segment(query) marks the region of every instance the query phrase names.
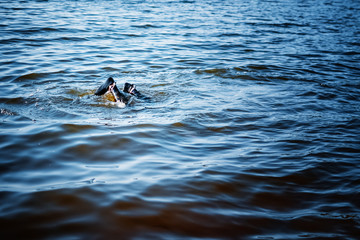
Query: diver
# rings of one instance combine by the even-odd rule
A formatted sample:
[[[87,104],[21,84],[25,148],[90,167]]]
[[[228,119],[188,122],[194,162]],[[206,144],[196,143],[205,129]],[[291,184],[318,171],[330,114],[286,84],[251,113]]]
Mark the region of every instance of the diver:
[[[126,104],[128,103],[130,99],[125,93],[127,93],[136,97],[143,100],[149,101],[150,99],[149,97],[145,96],[139,92],[134,84],[131,84],[126,82],[124,85],[123,91],[120,91],[116,85],[116,83],[112,77],[109,77],[97,90],[94,94],[99,96],[109,92],[112,94],[114,98],[116,103]]]

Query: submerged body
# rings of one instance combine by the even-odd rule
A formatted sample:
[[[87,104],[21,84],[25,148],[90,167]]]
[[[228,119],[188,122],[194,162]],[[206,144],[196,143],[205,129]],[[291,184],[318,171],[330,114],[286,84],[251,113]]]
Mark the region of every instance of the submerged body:
[[[129,101],[131,99],[124,94],[126,93],[130,94],[140,99],[146,100],[150,100],[150,98],[143,95],[137,90],[136,89],[134,84],[126,83],[124,85],[123,92],[119,90],[116,84],[116,83],[112,77],[110,77],[96,90],[95,95],[101,96],[108,92],[110,92],[114,98],[116,103],[122,105],[120,106],[125,106]]]

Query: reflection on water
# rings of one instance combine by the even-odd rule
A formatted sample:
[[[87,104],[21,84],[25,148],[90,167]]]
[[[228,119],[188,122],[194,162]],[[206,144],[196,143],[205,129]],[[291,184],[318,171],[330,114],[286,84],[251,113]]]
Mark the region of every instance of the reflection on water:
[[[0,237],[7,239],[357,239],[359,234],[359,176],[358,159],[360,146],[358,131],[360,127],[359,112],[360,9],[356,1],[319,1],[315,3],[304,1],[160,1],[55,1],[22,1],[0,2],[0,47],[1,55],[0,74]],[[136,84],[138,90],[152,99],[147,101],[133,97],[126,108],[116,106],[109,95],[95,97],[94,92],[111,75],[120,87],[126,82]]]

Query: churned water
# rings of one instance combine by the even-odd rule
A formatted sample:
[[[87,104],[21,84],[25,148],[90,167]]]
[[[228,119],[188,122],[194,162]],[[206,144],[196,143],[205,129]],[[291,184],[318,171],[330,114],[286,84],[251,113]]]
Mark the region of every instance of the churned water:
[[[360,233],[360,100],[360,6],[358,0],[283,0],[261,1],[202,0],[58,1],[16,1],[0,1],[0,239],[359,239]],[[128,106],[120,109],[105,96],[94,96],[95,90],[111,75],[120,87],[126,82],[134,83],[142,94],[150,97],[151,101],[132,98]]]

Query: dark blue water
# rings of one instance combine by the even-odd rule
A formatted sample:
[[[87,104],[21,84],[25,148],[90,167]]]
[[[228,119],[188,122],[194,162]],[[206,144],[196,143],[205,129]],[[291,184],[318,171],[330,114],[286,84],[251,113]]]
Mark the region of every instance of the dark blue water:
[[[360,3],[355,0],[338,1],[334,0],[308,1],[285,0],[261,1],[200,0],[188,1],[172,0],[152,1],[27,1],[0,1],[0,239],[339,239],[360,239],[360,221]],[[111,75],[120,87],[126,82],[134,83],[140,92],[150,97],[151,101],[133,98],[125,108],[120,108],[107,96],[93,96],[96,89]]]

